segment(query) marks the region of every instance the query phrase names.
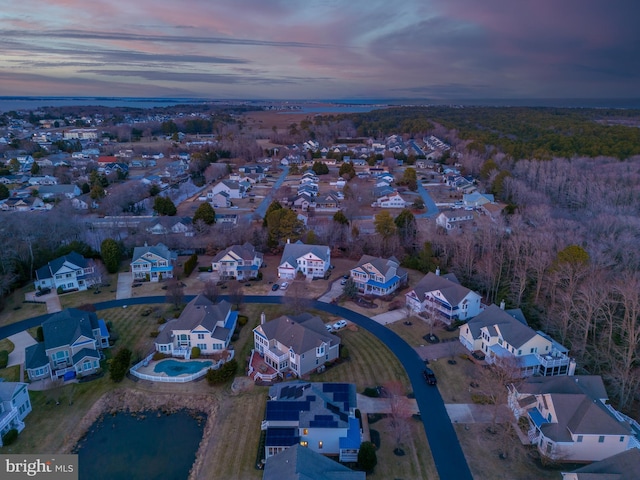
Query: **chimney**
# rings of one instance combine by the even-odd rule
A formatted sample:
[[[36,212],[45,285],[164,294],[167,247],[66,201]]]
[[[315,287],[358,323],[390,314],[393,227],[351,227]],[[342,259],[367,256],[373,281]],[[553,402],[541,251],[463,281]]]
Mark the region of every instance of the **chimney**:
[[[266,317],[264,312],[262,312],[260,317],[260,321],[261,325],[264,325],[266,321]]]
[[[290,244],[290,240],[291,239],[287,238],[287,244]]]
[[[440,276],[440,269],[441,268],[437,267],[435,273],[437,276]]]
[[[503,299],[500,304],[500,308],[501,310],[505,310],[505,300]]]

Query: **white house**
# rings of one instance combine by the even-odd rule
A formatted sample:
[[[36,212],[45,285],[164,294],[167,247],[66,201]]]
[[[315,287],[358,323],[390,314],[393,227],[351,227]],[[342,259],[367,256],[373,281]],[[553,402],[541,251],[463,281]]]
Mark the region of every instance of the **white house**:
[[[450,231],[456,228],[462,228],[463,225],[473,221],[474,217],[473,212],[464,210],[454,210],[452,211],[444,211],[439,214],[436,218],[436,224],[441,227],[449,231]]]
[[[56,177],[49,176],[48,174],[44,176],[33,176],[28,180],[28,184],[32,186],[53,185],[57,185],[58,181]]]
[[[207,197],[210,199],[214,197],[217,193],[221,192],[225,192],[230,199],[237,199],[244,198],[246,194],[245,188],[241,183],[228,180],[223,180],[218,183],[208,192]]]
[[[71,199],[82,195],[82,191],[77,185],[73,184],[64,184],[62,185],[44,185],[40,187],[38,191],[41,198],[46,199],[60,197],[65,197]]]
[[[254,246],[246,242],[244,245],[233,245],[215,255],[212,261],[212,271],[218,273],[221,279],[231,279],[244,280],[256,278],[262,264],[263,254],[256,251]]]
[[[561,472],[563,480],[636,480],[640,478],[640,449],[636,448],[630,448],[630,449],[607,458],[579,468],[570,472]]]
[[[31,412],[32,408],[28,391],[28,384],[20,382],[0,382],[0,447],[3,446],[3,438],[10,430],[15,429],[19,433],[25,429],[24,418]]]
[[[291,447],[298,445],[324,455],[336,455],[341,462],[356,462],[362,438],[360,423],[356,417],[357,399],[355,384],[335,383],[288,382],[274,385],[270,388],[266,408],[265,419],[262,424],[262,430],[266,430],[265,447],[265,455],[267,459]],[[342,474],[334,478],[343,478]]]
[[[460,327],[459,336],[460,341],[470,352],[481,351],[485,356],[488,363],[493,363],[499,358],[513,358],[524,376],[537,375],[547,376],[560,375],[573,375],[576,364],[568,355],[568,349],[555,341],[542,331],[535,331],[527,325],[526,320],[520,310],[505,311],[503,306],[490,305],[483,311]]]
[[[308,278],[323,278],[330,267],[330,247],[322,245],[306,245],[300,241],[292,244],[288,242],[285,246],[280,263],[278,267],[278,277],[282,279],[291,279],[295,278],[296,273],[300,272]]]
[[[219,192],[207,196],[207,200],[216,208],[220,207],[225,208],[231,206],[231,203],[229,195],[226,191],[219,191]]]
[[[155,347],[156,351],[186,358],[190,358],[192,347],[198,347],[202,355],[209,355],[227,349],[236,326],[238,316],[238,312],[231,310],[231,305],[226,300],[215,304],[208,299],[204,295],[200,294],[190,301],[177,319],[169,321],[155,340]]]
[[[394,192],[384,195],[376,199],[376,201],[372,203],[372,207],[389,208],[406,208],[407,203],[396,190]]]
[[[131,264],[132,279],[134,282],[148,280],[153,282],[157,282],[162,279],[173,278],[174,264],[177,258],[177,254],[169,250],[164,244],[160,243],[154,246],[149,246],[145,243],[144,247],[135,247]]]
[[[637,422],[617,411],[609,402],[604,385],[600,376],[581,376],[529,377],[520,385],[509,385],[508,404],[517,419],[524,417],[529,421],[528,437],[531,444],[536,446],[542,456],[558,462],[589,462],[598,461],[625,451],[630,448],[640,448],[640,442],[637,437],[640,427]]]
[[[450,325],[455,320],[465,321],[477,315],[482,311],[481,296],[475,292],[459,284],[454,274],[440,276],[438,268],[435,274],[431,272],[421,279],[412,290],[405,295],[407,307],[413,312],[418,313],[435,314],[438,320]]]
[[[95,266],[81,255],[75,252],[72,252],[67,255],[58,258],[50,262],[36,271],[36,280],[34,283],[36,290],[47,288],[65,291],[84,291],[98,280],[91,277],[95,272]]]
[[[384,296],[392,293],[407,281],[407,271],[400,267],[399,261],[394,257],[387,259],[380,258],[367,255],[363,255],[357,265],[350,272],[350,277],[355,283],[360,293],[367,295],[371,295]]]

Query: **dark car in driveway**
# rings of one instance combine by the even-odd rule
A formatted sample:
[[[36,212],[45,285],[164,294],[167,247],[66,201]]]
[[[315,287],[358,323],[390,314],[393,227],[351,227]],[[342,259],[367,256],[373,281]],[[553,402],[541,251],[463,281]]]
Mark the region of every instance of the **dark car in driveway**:
[[[437,384],[437,380],[435,375],[433,371],[429,368],[425,368],[423,371],[423,376],[428,385],[435,385]]]
[[[273,284],[271,289],[273,290],[271,291],[277,291],[280,287],[280,285],[276,283],[274,284]]]

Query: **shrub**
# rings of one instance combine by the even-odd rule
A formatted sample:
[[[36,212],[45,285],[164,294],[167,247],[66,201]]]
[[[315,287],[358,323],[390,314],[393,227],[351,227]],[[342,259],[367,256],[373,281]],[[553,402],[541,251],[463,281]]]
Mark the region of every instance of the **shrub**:
[[[377,457],[374,444],[370,442],[363,442],[360,447],[358,454],[358,458],[357,462],[359,468],[368,473],[372,473],[377,463]]]
[[[232,358],[232,360],[222,365],[218,370],[210,369],[207,371],[206,378],[209,385],[217,385],[225,382],[233,378],[237,372],[238,364],[236,360]]]
[[[263,279],[263,275],[261,271],[259,271],[256,278],[258,279],[256,280],[260,280],[259,281]]]
[[[244,315],[239,315],[238,320],[238,324],[241,328],[242,327],[246,325],[248,321],[248,317]]]
[[[164,359],[168,357],[168,355],[164,353],[156,351],[153,355],[152,359],[155,361],[158,361]]]
[[[166,323],[166,319],[162,316],[157,319],[157,324],[161,324],[159,325]]]
[[[184,262],[184,275],[188,277],[192,272],[195,268],[198,262],[198,255],[194,254],[190,256],[188,260]]]
[[[368,387],[364,389],[363,394],[363,395],[368,397],[375,398],[379,397],[379,393],[378,390],[379,389]]]
[[[39,342],[43,342],[44,340],[43,330],[42,326],[38,326],[37,330],[36,331],[36,340]]]
[[[339,355],[341,359],[345,360],[349,358],[349,351],[347,347],[345,345],[341,344],[339,347]]]
[[[151,331],[149,335],[150,335],[151,338],[157,338],[159,334],[159,331]]]
[[[482,394],[473,393],[471,397],[472,402],[477,404],[486,405],[493,404],[494,402],[489,396]]]
[[[58,286],[56,290],[58,294],[62,294],[64,291],[62,287],[63,286]]]
[[[0,351],[0,369],[5,368],[7,367],[9,354],[8,351],[4,350]]]
[[[115,356],[111,361],[110,366],[110,378],[115,382],[119,382],[123,380],[129,368],[132,355],[132,352],[126,348],[121,348]]]
[[[199,347],[195,346],[193,346],[191,352],[191,358],[196,359],[200,357],[201,355],[201,350]]]
[[[3,434],[2,441],[3,445],[6,446],[10,445],[14,443],[18,437],[18,433],[17,429],[10,429],[4,436]]]

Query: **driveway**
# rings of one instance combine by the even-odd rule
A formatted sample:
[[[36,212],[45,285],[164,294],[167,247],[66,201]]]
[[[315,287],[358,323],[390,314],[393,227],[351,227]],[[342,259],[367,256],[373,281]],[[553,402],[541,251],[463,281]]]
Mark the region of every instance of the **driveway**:
[[[373,398],[361,394],[357,394],[357,401],[358,409],[365,413],[391,413],[390,402],[388,398]],[[408,407],[402,411],[409,411],[413,414],[418,414],[419,411],[416,400],[403,397],[403,400]]]
[[[131,298],[132,294],[132,273],[128,272],[124,273],[119,273],[118,276],[116,300],[125,299]]]
[[[9,354],[8,363],[8,367],[25,363],[25,349],[28,347],[37,343],[35,339],[26,331],[23,331],[7,337],[14,345],[14,350]]]
[[[407,318],[407,312],[403,309],[398,309],[387,312],[373,316],[371,319],[382,325],[384,325],[398,321]]]
[[[331,303],[335,299],[342,295],[343,291],[343,285],[340,284],[341,279],[337,279],[330,283],[330,289],[317,299],[318,301],[327,303]]]

